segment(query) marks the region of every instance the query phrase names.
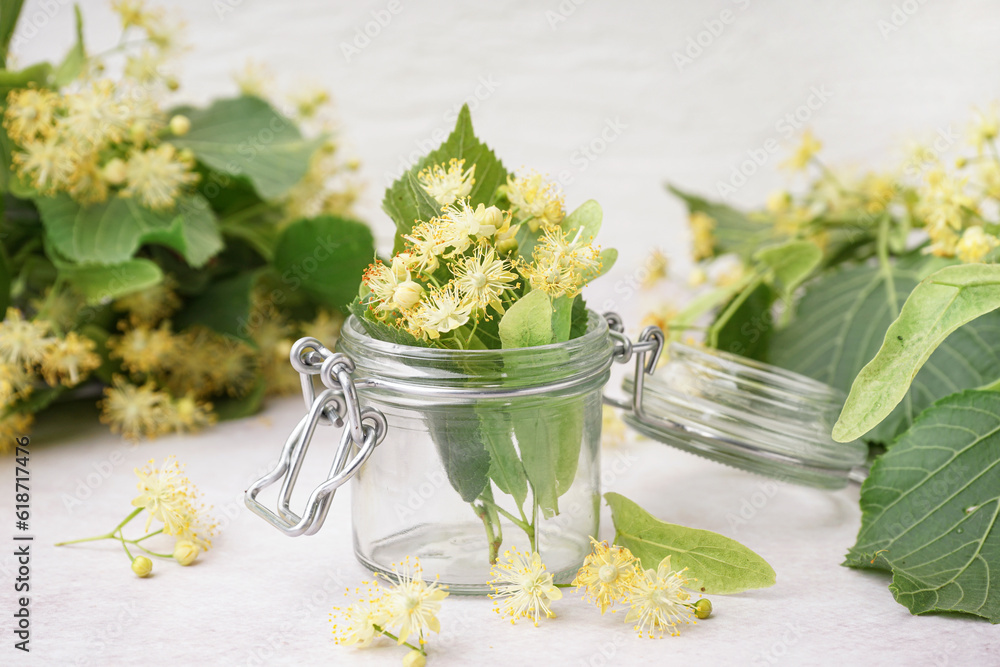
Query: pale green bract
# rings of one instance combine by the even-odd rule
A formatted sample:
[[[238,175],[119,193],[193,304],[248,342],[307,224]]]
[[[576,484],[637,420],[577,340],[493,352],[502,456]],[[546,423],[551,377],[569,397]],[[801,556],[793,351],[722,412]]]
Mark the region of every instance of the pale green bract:
[[[504,349],[531,347],[552,343],[552,304],[548,296],[540,290],[530,292],[511,306],[500,320],[499,333]],[[567,315],[567,336],[568,334],[568,313]]]
[[[691,577],[698,579],[698,586],[708,593],[727,594],[772,586],[777,579],[774,570],[762,557],[738,542],[714,532],[667,523],[657,519],[628,498],[616,493],[603,494],[611,509],[616,532],[615,544],[626,547],[640,559],[644,568],[654,569],[665,556],[671,556],[671,566],[675,569],[688,568]]]
[[[912,291],[899,316],[888,329],[881,347],[876,355],[860,372],[854,382],[848,399],[832,434],[836,440],[846,442],[862,436],[884,419],[905,396],[912,380],[930,356],[950,334],[963,325],[1000,307],[1000,265],[972,264],[946,267],[926,278]]]

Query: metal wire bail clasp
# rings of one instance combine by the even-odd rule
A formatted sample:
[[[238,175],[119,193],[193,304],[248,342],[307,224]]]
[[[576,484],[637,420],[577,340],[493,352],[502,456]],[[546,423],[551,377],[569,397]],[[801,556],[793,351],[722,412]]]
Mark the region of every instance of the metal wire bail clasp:
[[[625,334],[622,319],[617,313],[608,312],[604,314],[610,330],[610,334],[615,343],[614,358],[616,363],[627,363],[635,356],[635,367],[632,396],[628,402],[605,396],[603,402],[629,411],[640,421],[661,427],[680,428],[675,424],[654,418],[646,414],[643,407],[643,396],[645,376],[653,374],[656,369],[665,345],[665,335],[659,327],[649,326],[642,331],[638,339],[634,342]]]
[[[354,363],[345,355],[333,353],[314,338],[302,338],[293,345],[290,355],[291,365],[300,373],[307,413],[298,423],[286,441],[275,467],[251,485],[245,492],[245,504],[255,513],[289,536],[313,535],[322,527],[336,490],[359,470],[385,436],[387,425],[384,415],[377,409],[360,405],[353,379]],[[291,497],[307,451],[318,424],[345,426],[326,479],[313,490],[306,504],[306,510],[301,516],[290,509]],[[259,492],[280,480],[281,484],[276,513],[265,507],[256,498]],[[312,379],[317,374],[326,389],[317,394]]]

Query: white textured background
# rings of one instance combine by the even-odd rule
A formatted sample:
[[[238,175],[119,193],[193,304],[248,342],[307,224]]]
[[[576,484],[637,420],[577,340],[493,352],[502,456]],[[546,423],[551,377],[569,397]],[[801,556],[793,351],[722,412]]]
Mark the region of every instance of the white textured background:
[[[169,3],[185,14],[192,49],[180,62],[184,98],[198,102],[236,92],[229,75],[251,57],[270,65],[284,91],[307,79],[327,85],[337,99],[344,143],[363,160],[368,187],[361,212],[385,240],[392,226],[377,208],[387,176],[449,129],[459,104],[469,100],[478,132],[513,169],[525,164],[563,178],[569,207],[594,197],[606,208],[603,243],[621,248],[620,265],[590,293],[602,306],[608,298],[628,314],[639,308],[627,283],[650,248],[660,245],[684,268],[688,239],[682,207],[663,190],[665,180],[710,194],[748,154],[773,138],[783,147],[733,197],[751,205],[787,180],[776,167],[796,142],[779,124],[820,89],[827,98],[808,118],[833,164],[890,165],[906,138],[959,132],[972,107],[995,99],[1000,62],[1000,11],[987,0],[964,2],[620,2],[408,2],[349,63],[342,49],[388,2],[282,2],[259,0],[186,0]],[[836,566],[857,528],[856,491],[825,494],[784,486],[745,526],[731,521],[763,482],[658,447],[643,447],[641,468],[616,484],[660,516],[732,534],[763,554],[779,571],[779,584],[771,590],[717,600],[718,617],[677,640],[639,645],[576,603],[543,630],[491,625],[486,603],[461,599],[445,615],[445,626],[475,617],[472,627],[447,642],[432,664],[499,664],[518,647],[537,664],[602,665],[609,650],[618,664],[661,664],[667,661],[744,664],[988,664],[998,659],[997,628],[960,619],[913,619],[885,590],[886,580]],[[360,575],[347,543],[346,497],[319,537],[286,541],[246,512],[230,523],[215,552],[190,572],[172,568],[148,582],[135,582],[110,545],[66,552],[40,547],[35,664],[337,664],[352,658],[371,664],[399,664],[395,650],[351,654],[334,647],[325,633],[327,598],[314,609],[303,593],[323,586],[341,567],[349,579]],[[286,402],[268,410],[273,429],[252,420],[197,438],[173,438],[126,452],[118,474],[72,512],[61,500],[118,446],[97,427],[81,434],[65,426],[39,433],[35,494],[41,539],[51,541],[111,524],[133,485],[126,471],[150,457],[176,451],[217,506],[230,507],[249,475],[274,456],[283,433],[295,422],[296,405]],[[40,27],[19,52],[21,64],[62,55],[71,40],[72,12],[68,3],[29,1],[24,15]],[[118,34],[104,2],[83,1],[89,48],[107,47]],[[726,9],[734,18],[682,69],[674,59]],[[611,142],[597,142],[609,121],[624,128]],[[9,663],[7,623],[3,622],[0,663]],[[582,148],[595,141],[596,160],[583,157]]]

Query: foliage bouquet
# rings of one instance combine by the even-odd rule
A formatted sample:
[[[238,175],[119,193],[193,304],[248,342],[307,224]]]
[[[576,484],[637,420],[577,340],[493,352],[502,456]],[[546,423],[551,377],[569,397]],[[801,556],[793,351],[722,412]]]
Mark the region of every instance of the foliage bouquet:
[[[970,130],[971,146],[953,161],[943,155],[953,146],[941,135],[932,143],[916,146],[896,171],[851,176],[833,173],[816,156],[821,144],[808,133],[789,164],[796,169],[812,168],[815,174],[804,194],[774,193],[764,209],[748,213],[675,190],[688,204],[695,238],[695,259],[711,262],[725,254],[738,258],[738,275],[710,289],[671,321],[677,330],[709,312],[708,345],[765,360],[851,392],[832,434],[839,442],[861,438],[872,446],[874,461],[861,493],[862,529],[844,565],[891,571],[893,596],[915,614],[936,611],[966,612],[1000,622],[995,567],[1000,539],[997,523],[1000,454],[997,334],[1000,330],[1000,271],[997,266],[1000,226],[1000,160],[995,142],[1000,125],[995,107],[979,114]]]
[[[166,64],[177,49],[177,25],[161,10],[130,0],[113,4],[123,26],[120,44],[100,54],[88,54],[83,43],[80,11],[76,12],[77,40],[61,64],[40,63],[20,70],[8,69],[7,46],[15,42],[20,2],[5,4],[0,26],[0,106],[4,125],[0,137],[0,186],[3,196],[0,241],[0,377],[0,448],[9,445],[11,432],[25,433],[34,415],[62,397],[87,394],[83,386],[105,384],[101,418],[129,439],[199,428],[217,419],[252,414],[265,394],[296,388],[298,379],[287,367],[288,349],[304,322],[312,335],[333,339],[343,318],[338,311],[356,293],[357,275],[375,253],[367,226],[347,219],[356,192],[351,165],[342,160],[323,110],[329,98],[322,92],[301,90],[286,114],[265,100],[262,79],[253,70],[240,75],[242,94],[201,108],[165,106],[178,83]]]

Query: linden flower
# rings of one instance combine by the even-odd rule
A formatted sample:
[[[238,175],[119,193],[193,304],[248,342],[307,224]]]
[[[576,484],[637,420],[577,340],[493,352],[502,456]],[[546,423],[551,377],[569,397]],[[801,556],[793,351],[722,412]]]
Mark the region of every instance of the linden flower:
[[[500,296],[506,291],[515,289],[518,285],[516,282],[518,275],[508,270],[508,262],[496,256],[494,248],[490,246],[478,246],[473,256],[460,258],[451,268],[455,278],[454,282],[460,295],[470,303],[475,310],[484,310],[489,306],[501,314],[505,312]]]
[[[8,308],[5,318],[0,324],[0,361],[11,364],[17,364],[29,367],[42,361],[53,340],[46,335],[50,332],[48,322],[27,320],[23,318],[20,311],[14,308]]]
[[[16,363],[0,363],[0,406],[7,406],[17,401],[28,397],[34,389],[35,376],[22,364]]]
[[[178,521],[168,529],[165,521],[164,533],[177,537],[178,541],[185,541],[191,543],[201,551],[207,551],[212,547],[210,538],[214,535],[217,525],[207,514],[204,507],[195,508],[190,499],[195,496],[196,492],[192,486],[187,492],[190,496],[187,505],[187,511],[181,514]]]
[[[970,129],[970,135],[971,141],[981,155],[984,147],[995,139],[1000,131],[1000,117],[998,117],[998,107],[997,103],[993,103],[985,110],[974,109],[974,119]]]
[[[965,230],[962,235],[961,240],[956,243],[955,253],[960,261],[967,263],[978,263],[983,261],[987,254],[999,245],[1000,241],[996,237],[985,232],[981,226],[974,226]]]
[[[144,0],[117,0],[111,3],[112,10],[119,15],[123,30],[132,27],[145,29],[161,20],[163,16],[162,10],[149,8]]]
[[[415,559],[412,568],[408,557],[401,565],[401,569],[393,568],[393,578],[397,581],[385,595],[386,627],[397,628],[397,643],[401,645],[412,635],[416,635],[422,645],[425,641],[424,634],[429,631],[440,632],[440,623],[436,616],[441,606],[441,601],[450,594],[436,582],[428,583],[423,580],[419,559]]]
[[[179,432],[192,432],[200,430],[215,423],[217,417],[212,411],[212,404],[208,402],[197,400],[191,392],[184,396],[174,400],[166,411],[165,421],[169,430]],[[285,354],[286,363],[289,355]]]
[[[393,261],[393,268],[388,267],[380,262],[370,265],[363,277],[363,281],[379,302],[374,308],[378,312],[383,312],[395,310],[407,310],[417,304],[423,296],[423,287],[409,279],[409,272],[405,269],[404,260],[397,256]]]
[[[0,454],[3,454],[11,450],[16,439],[27,435],[33,423],[34,419],[33,415],[28,413],[12,413],[5,416],[0,416]]]
[[[113,337],[109,340],[110,356],[122,360],[123,367],[132,373],[147,374],[166,369],[171,363],[177,349],[177,338],[170,330],[169,322],[165,322],[159,327],[154,329],[144,324],[136,326],[128,330],[120,337]]]
[[[264,98],[266,89],[272,84],[274,76],[270,69],[265,65],[257,61],[247,60],[242,69],[233,73],[233,78],[242,94]]]
[[[360,648],[368,647],[376,637],[381,635],[389,617],[386,607],[386,594],[378,588],[377,584],[369,585],[365,582],[368,587],[365,592],[365,598],[356,601],[346,607],[334,607],[330,615],[335,644],[347,646],[356,645]],[[360,595],[362,589],[358,588],[354,591]]]
[[[498,560],[491,570],[493,577],[490,582],[493,592],[489,597],[494,600],[496,614],[510,618],[512,625],[520,618],[530,617],[536,627],[542,614],[551,619],[556,615],[550,610],[549,603],[562,598],[562,591],[553,584],[552,574],[548,573],[538,553],[523,553],[515,548],[504,552],[504,560]]]
[[[112,304],[114,310],[128,313],[130,322],[134,325],[144,324],[149,325],[154,325],[180,308],[182,302],[175,290],[177,283],[169,274],[162,281],[151,287],[128,294],[115,300]]]
[[[810,130],[806,130],[803,134],[799,145],[790,158],[781,164],[780,166],[792,169],[797,171],[805,169],[822,147],[822,143],[814,136]]]
[[[56,135],[43,139],[26,141],[20,146],[21,150],[13,153],[12,158],[20,174],[28,179],[32,186],[42,192],[48,193],[67,184],[75,171],[78,154],[72,146]]]
[[[690,214],[689,219],[693,237],[693,260],[698,261],[714,257],[715,243],[713,232],[716,224],[713,218],[701,211],[697,211]]]
[[[154,210],[172,208],[178,196],[184,187],[197,181],[198,175],[191,172],[193,161],[178,153],[171,144],[161,144],[158,148],[133,152],[126,163],[126,177],[127,185],[121,192],[122,197],[136,196],[144,206]]]
[[[469,320],[473,306],[460,292],[456,284],[453,282],[448,284],[444,288],[432,290],[415,308],[408,316],[409,328],[414,335],[419,337],[425,335],[432,339],[438,339],[441,333],[446,333],[465,325]]]
[[[440,206],[445,207],[462,198],[468,197],[475,182],[474,176],[476,165],[474,164],[467,170],[462,171],[466,160],[452,158],[447,165],[443,164],[430,166],[422,170],[416,177],[426,192],[437,201]]]
[[[104,389],[105,397],[100,403],[102,410],[100,420],[110,425],[112,432],[122,434],[127,440],[138,440],[144,437],[154,437],[165,430],[165,406],[170,402],[170,396],[164,392],[156,390],[152,382],[139,386],[128,383],[122,376],[114,376],[112,386]]]
[[[592,536],[593,551],[588,555],[573,582],[574,586],[585,588],[585,596],[595,603],[600,609],[602,614],[616,602],[628,600],[629,594],[637,575],[636,570],[637,558],[625,547],[611,546],[606,542],[597,542]]]
[[[529,264],[522,263],[519,267],[534,289],[542,290],[554,298],[565,295],[574,297],[591,276],[596,274],[601,268],[600,254],[596,247],[578,239],[570,242],[562,229],[546,229],[543,237],[533,251],[533,263]]]
[[[670,562],[671,557],[667,556],[660,563],[656,571],[637,569],[630,593],[631,608],[626,618],[626,622],[635,622],[634,628],[641,637],[660,638],[666,629],[670,628],[670,634],[676,636],[680,633],[676,626],[680,623],[692,623],[691,614],[687,602],[691,596],[684,588],[691,580],[686,579],[683,574],[687,568],[677,571],[672,571]]]
[[[642,287],[647,289],[652,287],[660,281],[668,278],[669,268],[669,263],[668,259],[661,249],[655,248],[649,255],[646,261],[646,267],[649,271],[641,281]]]
[[[190,481],[183,475],[183,468],[173,456],[168,456],[160,468],[155,467],[155,460],[149,460],[145,468],[136,468],[135,473],[139,479],[137,486],[141,493],[131,501],[133,506],[146,509],[148,513],[145,529],[148,533],[153,518],[164,522],[164,532],[171,535],[178,535],[189,521],[192,514],[190,501],[192,494],[189,490]]]
[[[54,386],[60,383],[67,387],[75,386],[88,374],[101,365],[101,359],[94,351],[96,347],[95,341],[71,332],[61,339],[55,339],[48,349],[41,365],[42,376],[49,385]]]
[[[75,201],[85,204],[91,204],[106,201],[108,193],[108,184],[99,165],[95,154],[89,154],[80,158],[74,165],[74,169],[67,180],[67,191]]]
[[[4,113],[4,125],[10,138],[19,144],[34,139],[39,136],[46,137],[52,133],[56,107],[58,106],[58,96],[52,91],[29,88],[11,91],[7,98],[7,107]]]
[[[407,242],[407,250],[405,254],[410,267],[419,273],[432,273],[439,267],[440,263],[439,257],[444,253],[448,245],[440,219],[435,219],[429,222],[424,222],[413,228],[410,234],[403,237]]]
[[[521,221],[526,221],[533,232],[541,227],[547,229],[559,225],[565,216],[563,197],[556,184],[550,181],[544,181],[541,175],[531,170],[526,176],[508,176],[505,192]]]
[[[78,93],[64,95],[66,112],[59,125],[66,130],[67,135],[99,149],[107,144],[121,141],[129,129],[132,117],[128,104],[115,98],[115,85],[111,80],[105,79],[93,83]]]

